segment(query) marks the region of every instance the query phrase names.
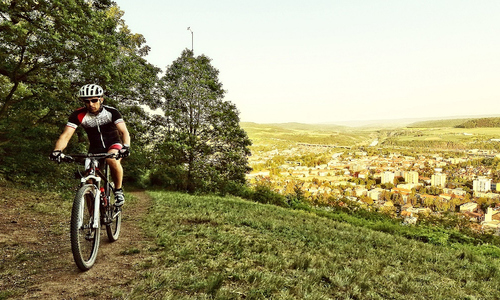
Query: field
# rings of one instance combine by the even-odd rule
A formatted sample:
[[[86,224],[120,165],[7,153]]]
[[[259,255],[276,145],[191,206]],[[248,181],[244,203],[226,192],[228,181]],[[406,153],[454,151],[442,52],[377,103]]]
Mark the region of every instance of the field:
[[[285,124],[267,124],[241,123],[242,127],[248,134],[254,144],[252,150],[258,151],[262,150],[291,148],[298,143],[320,144],[327,145],[359,147],[368,147],[374,140],[378,140],[380,145],[389,140],[395,143],[403,145],[408,142],[438,142],[459,144],[464,147],[476,143],[490,143],[492,139],[500,139],[500,128],[455,128],[454,126],[463,123],[466,119],[455,120],[433,121],[416,123],[406,127],[391,128],[377,127],[346,127],[330,125],[313,125],[289,123]],[[429,127],[433,124],[437,127]]]
[[[137,282],[131,297],[139,299],[144,293],[156,298],[171,299],[476,299],[494,299],[498,296],[500,280],[499,273],[500,259],[478,254],[460,247],[437,246],[339,222],[308,212],[291,210],[268,205],[258,204],[235,198],[201,197],[173,193],[153,192],[152,196],[155,204],[144,224],[147,234],[156,239],[157,247],[150,258],[143,262],[141,271],[143,280]]]
[[[394,230],[376,221],[372,230],[366,227],[367,220],[325,212],[294,210],[252,202],[232,197],[199,196],[168,192],[149,192],[150,201],[134,200],[126,204],[123,234],[114,244],[103,242],[97,262],[93,269],[84,273],[79,272],[72,261],[67,231],[68,203],[51,195],[26,191],[22,193],[10,188],[2,190],[10,195],[3,205],[0,220],[7,225],[2,235],[2,264],[0,268],[0,299],[62,298],[67,299],[196,299],[498,299],[500,280],[500,260],[495,252],[488,251],[488,245],[482,247],[452,243],[435,244],[406,238],[398,234],[386,233]],[[412,227],[397,225],[410,233]],[[15,201],[20,195],[25,201]]]
[[[277,124],[268,124],[242,123],[241,126],[247,133],[254,144],[254,150],[260,147],[262,147],[258,149],[288,148],[299,143],[334,145],[344,146],[363,145],[368,145],[378,134],[376,130],[372,129],[353,128],[340,126],[328,125],[314,125],[293,123]]]

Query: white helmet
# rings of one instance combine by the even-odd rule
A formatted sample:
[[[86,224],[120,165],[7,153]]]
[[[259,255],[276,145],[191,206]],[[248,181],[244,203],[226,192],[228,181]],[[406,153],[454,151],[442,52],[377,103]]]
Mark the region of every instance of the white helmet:
[[[78,93],[78,97],[82,98],[93,97],[99,97],[103,96],[104,92],[104,90],[99,85],[93,84],[87,84],[83,86],[82,86],[79,91]]]

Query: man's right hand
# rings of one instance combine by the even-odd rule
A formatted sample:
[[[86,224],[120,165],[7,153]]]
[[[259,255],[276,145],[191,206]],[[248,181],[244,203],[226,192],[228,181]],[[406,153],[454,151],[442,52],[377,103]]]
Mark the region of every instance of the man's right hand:
[[[64,156],[60,150],[56,150],[52,152],[49,157],[52,161],[57,161],[55,162],[61,163],[61,159],[65,157]]]

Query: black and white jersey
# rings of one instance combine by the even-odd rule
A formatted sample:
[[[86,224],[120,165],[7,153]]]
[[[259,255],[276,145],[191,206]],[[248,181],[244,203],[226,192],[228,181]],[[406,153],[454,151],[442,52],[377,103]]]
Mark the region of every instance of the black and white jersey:
[[[120,135],[117,129],[116,124],[124,122],[121,113],[115,108],[103,105],[102,109],[99,113],[95,115],[89,112],[85,106],[76,110],[70,115],[67,125],[65,125],[76,129],[80,125],[84,128],[88,136],[90,144],[90,149],[101,149],[108,150],[112,145],[121,143]]]

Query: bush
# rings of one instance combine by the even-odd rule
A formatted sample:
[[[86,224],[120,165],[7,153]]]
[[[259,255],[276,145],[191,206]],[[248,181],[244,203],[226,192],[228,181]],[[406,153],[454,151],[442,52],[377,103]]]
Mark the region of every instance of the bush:
[[[267,204],[271,204],[283,207],[289,207],[286,197],[283,196],[271,190],[268,186],[259,185],[255,187],[255,190],[252,196],[252,200],[253,200],[260,203]]]
[[[231,181],[226,184],[221,192],[222,195],[230,194],[231,195],[251,200],[253,196],[253,192],[254,193],[252,189],[246,185],[236,183],[232,181]]]

